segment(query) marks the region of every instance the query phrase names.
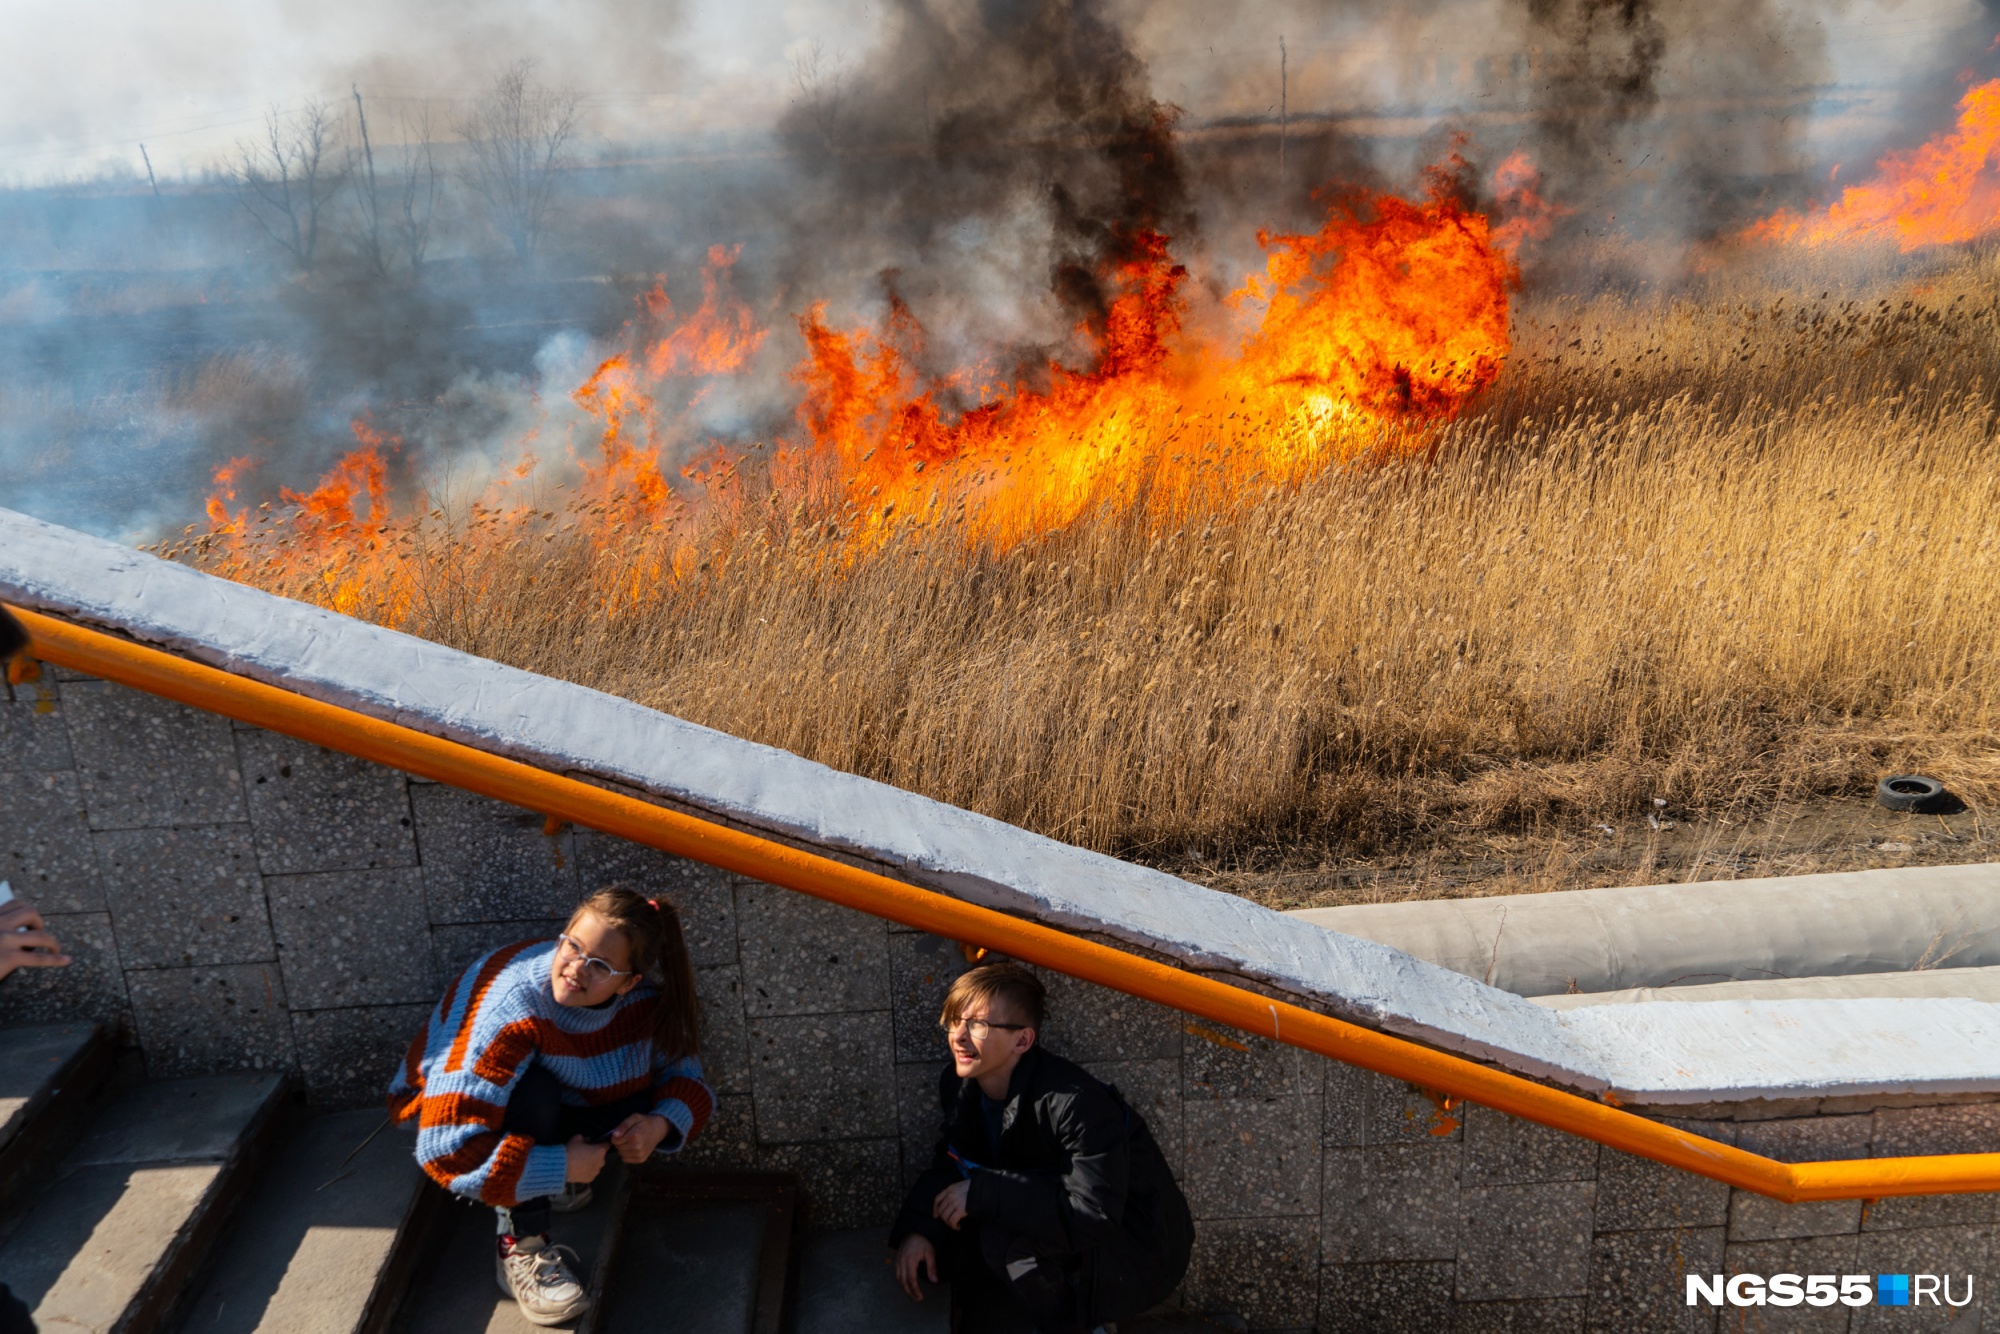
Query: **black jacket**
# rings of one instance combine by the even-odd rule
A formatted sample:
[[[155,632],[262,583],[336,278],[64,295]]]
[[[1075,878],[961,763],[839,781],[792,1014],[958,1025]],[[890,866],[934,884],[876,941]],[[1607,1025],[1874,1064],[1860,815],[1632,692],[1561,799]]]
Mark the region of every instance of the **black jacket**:
[[[1003,1110],[998,1155],[990,1152],[977,1081],[959,1078],[948,1065],[940,1076],[939,1095],[943,1126],[932,1164],[911,1189],[889,1239],[893,1247],[914,1231],[939,1242],[947,1228],[931,1214],[935,1195],[954,1182],[969,1178],[968,1218],[1027,1238],[1040,1252],[1074,1254],[1093,1249],[1122,1229],[1145,1250],[1183,1263],[1192,1234],[1186,1204],[1146,1123],[1115,1091],[1074,1064],[1036,1046],[1025,1054],[1012,1075]]]

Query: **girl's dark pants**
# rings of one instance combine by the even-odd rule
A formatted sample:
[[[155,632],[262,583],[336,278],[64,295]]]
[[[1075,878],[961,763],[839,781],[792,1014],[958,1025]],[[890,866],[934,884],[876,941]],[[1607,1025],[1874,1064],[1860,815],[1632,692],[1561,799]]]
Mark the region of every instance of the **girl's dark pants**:
[[[528,1136],[538,1145],[565,1145],[576,1134],[594,1142],[603,1139],[630,1115],[651,1112],[653,1104],[648,1092],[636,1093],[614,1103],[587,1107],[567,1105],[561,1101],[562,1084],[541,1063],[533,1063],[517,1084],[508,1102],[502,1126],[503,1133]],[[517,1236],[535,1236],[547,1233],[551,1213],[549,1197],[520,1202],[511,1209],[511,1233]]]

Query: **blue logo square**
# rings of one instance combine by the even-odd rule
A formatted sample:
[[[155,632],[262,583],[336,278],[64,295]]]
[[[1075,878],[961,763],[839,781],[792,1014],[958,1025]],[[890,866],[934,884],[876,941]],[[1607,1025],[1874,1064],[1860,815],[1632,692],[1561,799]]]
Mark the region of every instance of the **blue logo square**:
[[[1906,1306],[1910,1304],[1910,1276],[1906,1274],[1882,1274],[1877,1276],[1877,1304],[1887,1306]]]

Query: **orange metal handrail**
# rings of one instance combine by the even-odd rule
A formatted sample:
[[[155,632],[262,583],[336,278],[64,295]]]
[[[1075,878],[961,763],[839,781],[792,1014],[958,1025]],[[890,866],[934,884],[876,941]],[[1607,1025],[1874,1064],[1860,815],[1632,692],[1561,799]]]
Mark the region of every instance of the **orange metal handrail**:
[[[39,658],[150,693],[949,938],[967,941],[1068,975],[1481,1105],[1785,1202],[2000,1191],[2000,1152],[1786,1164],[1496,1069],[921,888],[805,851],[42,615],[21,611]]]

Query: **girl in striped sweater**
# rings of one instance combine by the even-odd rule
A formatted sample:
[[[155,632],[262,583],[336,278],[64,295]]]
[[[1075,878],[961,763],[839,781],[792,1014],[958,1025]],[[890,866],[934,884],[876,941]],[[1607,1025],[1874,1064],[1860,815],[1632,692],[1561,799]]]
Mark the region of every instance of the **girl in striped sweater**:
[[[509,945],[475,961],[445,993],[391,1085],[390,1106],[400,1119],[418,1119],[417,1159],[427,1173],[458,1196],[498,1207],[498,1282],[534,1324],[564,1324],[588,1307],[588,1296],[572,1268],[575,1253],[547,1242],[550,1213],[583,1208],[611,1150],[632,1165],[682,1148],[705,1125],[714,1096],[701,1078],[694,976],[674,906],[611,886],[585,899],[556,940]]]

